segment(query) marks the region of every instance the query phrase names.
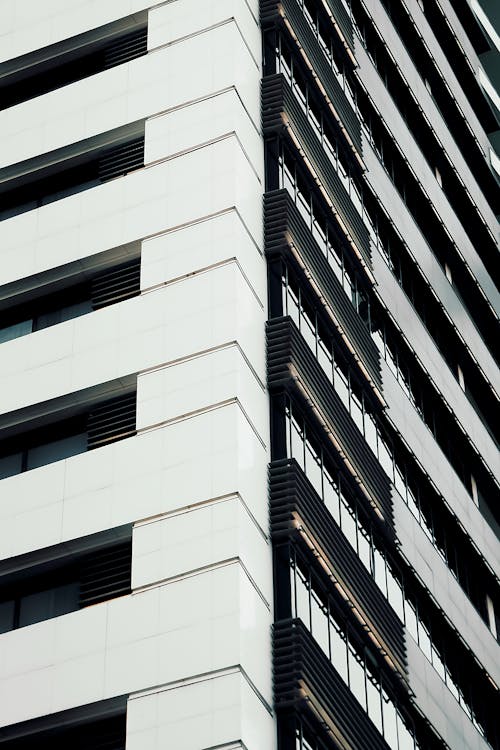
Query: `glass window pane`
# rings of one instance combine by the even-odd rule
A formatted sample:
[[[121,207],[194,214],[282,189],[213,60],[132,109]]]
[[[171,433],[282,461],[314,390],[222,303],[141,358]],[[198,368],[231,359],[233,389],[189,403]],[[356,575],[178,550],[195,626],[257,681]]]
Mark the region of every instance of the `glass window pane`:
[[[314,487],[319,496],[323,497],[322,488],[322,475],[320,463],[318,458],[308,442],[306,442],[306,449],[305,456],[306,460],[305,467],[305,472],[309,480]]]
[[[349,688],[366,711],[366,701],[365,674],[364,663],[350,644],[349,649]]]
[[[8,632],[14,628],[14,624],[15,604],[14,600],[7,600],[9,601],[0,602],[0,633]]]
[[[386,570],[387,574],[388,598],[389,602],[402,622],[404,620],[404,602],[402,585],[397,574],[393,573],[389,565],[388,565]]]
[[[438,650],[436,646],[433,641],[432,646],[432,663],[434,667],[440,676],[444,680],[445,678],[445,669],[444,664],[442,660],[440,651]]]
[[[406,500],[406,483],[402,467],[395,461],[395,481],[394,479],[395,486],[400,495]]]
[[[296,421],[292,420],[291,430],[292,444],[292,456],[304,470],[304,443],[301,431]]]
[[[371,561],[372,557],[371,552],[371,545],[369,536],[365,529],[358,523],[358,554],[360,559],[363,563],[367,570],[371,573]]]
[[[304,623],[309,630],[311,629],[310,618],[309,591],[308,585],[304,579],[301,571],[297,569],[296,583],[297,585],[297,615]]]
[[[53,616],[53,606],[54,602],[53,591],[49,589],[44,591],[37,592],[25,596],[20,599],[19,622],[19,627],[23,627],[35,623],[48,619]]]
[[[375,566],[374,577],[376,582],[379,587],[384,595],[387,596],[386,571],[386,567],[385,560],[378,549],[374,546],[373,550],[374,568]]]
[[[300,322],[300,329],[303,336],[308,346],[311,350],[315,357],[316,355],[316,341],[315,326],[308,315],[306,313],[302,307],[301,311]]]
[[[331,652],[331,659],[332,663],[344,681],[348,684],[347,655],[347,646],[343,632],[332,616],[330,616],[330,630]]]
[[[342,255],[340,250],[329,242],[328,245],[328,260],[330,265],[333,270],[335,275],[340,283],[342,284]]]
[[[335,368],[334,387],[337,393],[344,404],[347,410],[349,410],[349,397],[348,380],[347,369],[344,370],[336,360],[335,364]]]
[[[384,689],[382,691],[382,701],[384,730],[384,737],[388,745],[394,750],[398,750],[397,724],[396,709],[392,698],[388,695]]]
[[[346,498],[341,494],[341,501],[340,505],[341,517],[341,528],[343,533],[355,551],[357,551],[357,527],[354,512],[348,503]]]
[[[418,633],[417,618],[416,611],[414,605],[409,598],[406,598],[405,603],[405,623],[408,630],[418,644]]]
[[[27,334],[31,333],[32,329],[32,321],[33,320],[29,319],[0,329],[0,343],[8,341]]]
[[[0,479],[15,475],[21,473],[22,469],[22,462],[23,454],[20,452],[6,456],[0,457]]]
[[[48,443],[29,449],[27,456],[27,469],[31,469],[81,453],[87,451],[87,433],[82,433]]]
[[[378,456],[377,443],[377,430],[375,420],[370,412],[366,411],[365,416],[364,422],[365,438],[368,444],[375,456]]]
[[[329,656],[328,620],[327,614],[324,608],[313,592],[311,598],[312,633],[315,639],[328,658]]]
[[[322,339],[319,339],[318,346],[318,360],[323,370],[328,378],[329,382],[332,382],[333,376],[332,371],[333,363],[333,359],[330,351]]]
[[[351,408],[351,415],[359,430],[363,434],[364,431],[363,426],[363,415],[361,394],[356,392],[356,386],[355,388],[351,382],[351,400],[350,404]]]
[[[339,499],[338,488],[336,480],[324,469],[324,481],[323,485],[324,495],[324,501],[326,506],[337,523],[340,527],[340,518]]]
[[[418,624],[419,644],[421,649],[426,656],[431,662],[431,644],[430,635],[428,630],[421,619],[419,619]]]
[[[399,712],[397,714],[398,732],[399,750],[414,750],[414,746],[413,735],[406,723]]]
[[[379,460],[382,467],[391,481],[393,481],[394,476],[393,471],[393,466],[392,453],[388,445],[384,441],[379,434],[378,446],[379,452]]]
[[[382,710],[380,688],[379,684],[369,672],[367,672],[366,680],[367,692],[367,704],[368,714],[370,718],[377,727],[380,732],[382,732]]]

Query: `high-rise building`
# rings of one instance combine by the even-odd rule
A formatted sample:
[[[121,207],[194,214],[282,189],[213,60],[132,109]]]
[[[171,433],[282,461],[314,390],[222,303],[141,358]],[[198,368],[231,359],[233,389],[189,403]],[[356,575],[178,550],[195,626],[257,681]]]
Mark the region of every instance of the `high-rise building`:
[[[0,6],[0,750],[61,749],[132,750],[500,750],[500,572],[498,251],[500,103],[498,95],[500,39],[478,0],[100,0],[15,0]]]

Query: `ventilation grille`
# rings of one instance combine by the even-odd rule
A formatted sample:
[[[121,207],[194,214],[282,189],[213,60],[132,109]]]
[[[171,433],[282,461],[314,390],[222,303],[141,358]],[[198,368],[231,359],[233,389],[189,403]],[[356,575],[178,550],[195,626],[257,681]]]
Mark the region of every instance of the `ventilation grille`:
[[[128,437],[136,433],[136,391],[116,398],[98,406],[89,413],[87,425],[88,439],[88,450]]]
[[[111,268],[93,279],[91,287],[91,296],[93,309],[96,310],[109,305],[117,303],[134,296],[138,295],[140,291],[140,257],[130,262],[117,268]]]
[[[79,604],[81,608],[102,602],[129,593],[131,589],[131,541],[89,554],[81,563],[80,574],[80,597]]]
[[[103,68],[107,69],[129,61],[147,53],[147,27],[143,27],[120,38],[110,44],[105,50]]]
[[[144,135],[141,136],[121,145],[111,149],[99,159],[98,170],[98,175],[101,182],[105,182],[134,170],[138,169],[144,166]]]

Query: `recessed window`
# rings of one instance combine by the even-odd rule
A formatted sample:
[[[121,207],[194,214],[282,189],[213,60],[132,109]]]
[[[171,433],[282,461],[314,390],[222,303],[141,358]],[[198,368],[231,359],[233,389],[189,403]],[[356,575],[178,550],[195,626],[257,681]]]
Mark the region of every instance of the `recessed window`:
[[[43,294],[43,286],[39,288],[39,293],[31,292],[31,300],[25,301],[22,293],[7,300],[9,305],[0,315],[0,344],[7,341],[44,329],[65,321],[70,320],[106,306],[123,301],[140,293],[140,257],[132,260],[114,265],[107,269],[88,273],[84,282],[70,283],[66,285],[64,279],[59,280],[59,286],[65,286],[60,291]],[[30,285],[30,280],[26,278],[26,286]]]
[[[145,13],[139,13],[127,19],[121,19],[117,21],[8,61],[0,65],[0,110],[10,107],[105,70],[129,61],[147,53],[147,17]]]
[[[19,570],[15,571],[16,559],[9,561],[10,572],[0,578],[0,634],[76,611],[84,607],[111,599],[130,592],[131,570],[131,544],[130,529],[119,533],[126,538],[118,543],[114,540],[104,544],[102,534],[80,539],[83,551],[70,554],[61,547],[53,547],[44,552],[45,561],[26,565],[25,555],[19,557]]]
[[[107,132],[87,141],[75,143],[71,147],[56,150],[0,170],[0,220],[5,220],[99,185],[144,167],[144,122]]]
[[[16,434],[0,439],[0,480],[46,465],[131,436],[135,434],[136,410],[136,394],[135,390],[110,399],[104,400],[88,406],[82,405],[79,409],[78,413],[56,421],[50,421],[42,426],[33,427],[28,423],[23,432],[18,428]]]

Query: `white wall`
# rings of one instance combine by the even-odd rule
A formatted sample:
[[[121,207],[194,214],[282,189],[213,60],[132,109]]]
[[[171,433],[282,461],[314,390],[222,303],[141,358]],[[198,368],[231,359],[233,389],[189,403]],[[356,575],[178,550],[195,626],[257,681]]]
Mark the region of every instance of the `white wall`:
[[[0,348],[0,416],[107,381],[138,375],[137,436],[0,481],[0,558],[5,559],[127,523],[133,526],[132,595],[0,635],[0,726],[128,693],[127,749],[154,750],[168,744],[185,750],[224,746],[271,749],[275,744],[271,689],[270,627],[272,620],[272,576],[267,503],[267,464],[269,460],[268,402],[265,387],[266,272],[262,226],[263,150],[260,132],[260,42],[256,0],[218,0],[202,8],[192,0],[158,4],[149,14],[148,55],[0,113],[0,168],[144,118],[145,122],[145,169],[0,223],[0,285],[137,240],[142,244],[141,296],[4,344]],[[0,27],[7,40],[1,51],[8,59],[147,7],[143,0],[28,3],[0,7]]]

